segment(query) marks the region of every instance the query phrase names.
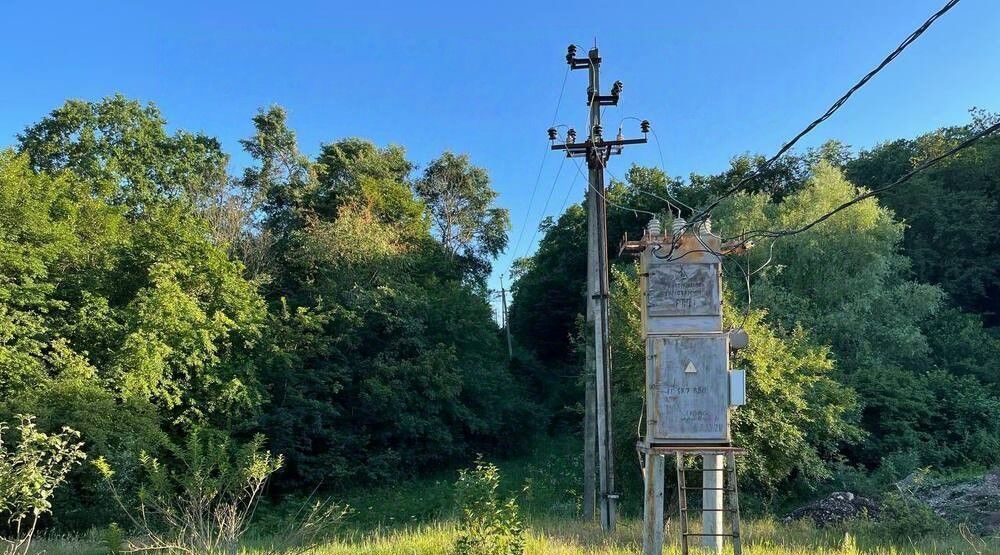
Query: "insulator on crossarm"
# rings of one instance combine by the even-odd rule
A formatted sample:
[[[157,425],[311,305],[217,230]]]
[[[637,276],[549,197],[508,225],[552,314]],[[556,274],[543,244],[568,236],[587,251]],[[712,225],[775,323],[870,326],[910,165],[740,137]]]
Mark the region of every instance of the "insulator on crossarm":
[[[711,219],[706,217],[701,223],[699,227],[700,227],[700,233],[704,235],[708,235],[712,233],[712,226]]]
[[[660,236],[662,232],[662,228],[660,220],[654,216],[648,223],[647,228],[648,233],[650,238],[654,239]]]
[[[576,142],[577,135],[575,129],[570,128],[567,132],[566,144],[572,144]]]
[[[548,136],[550,141],[555,141],[557,138],[557,132],[556,128],[552,127],[551,127],[547,130]]]
[[[641,132],[645,134],[650,132],[650,122],[647,120],[642,120],[641,125],[640,123],[641,131]]]
[[[683,218],[678,217],[673,220],[672,231],[675,236],[682,234],[687,224]]]
[[[573,60],[576,56],[577,46],[570,44],[567,49],[567,53],[566,57],[567,63],[572,64]]]

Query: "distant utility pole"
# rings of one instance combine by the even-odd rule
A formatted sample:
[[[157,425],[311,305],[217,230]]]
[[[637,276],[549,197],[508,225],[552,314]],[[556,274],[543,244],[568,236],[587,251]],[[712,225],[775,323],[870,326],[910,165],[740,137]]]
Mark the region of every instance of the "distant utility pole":
[[[511,333],[507,318],[507,312],[506,291],[504,287],[502,275],[500,278],[502,307],[502,325],[506,332],[507,345],[508,347],[509,360],[512,360],[512,344]]]
[[[610,95],[601,95],[599,75],[601,59],[597,48],[590,49],[587,58],[576,58],[576,46],[569,45],[566,60],[572,70],[588,68],[589,72],[589,85],[587,91],[587,101],[590,111],[587,140],[583,143],[576,143],[576,130],[568,130],[565,144],[552,144],[552,150],[565,150],[568,157],[585,157],[589,168],[589,187],[587,193],[588,221],[588,270],[587,289],[588,299],[587,320],[593,331],[587,334],[588,364],[592,359],[595,378],[596,445],[600,491],[598,499],[602,529],[608,532],[613,531],[616,518],[616,501],[619,495],[615,492],[614,481],[611,404],[611,360],[609,338],[609,290],[604,167],[612,154],[620,154],[624,145],[645,143],[647,138],[624,140],[620,134],[615,140],[605,141],[602,135],[601,107],[617,105],[622,89],[621,81],[615,81]],[[584,513],[587,514],[588,486],[593,480],[593,473],[585,475],[584,502]],[[585,437],[585,457],[593,452],[591,438]],[[590,413],[585,416],[585,435],[592,427]],[[558,135],[554,127],[548,130],[550,140],[555,141]],[[592,472],[593,462],[585,460],[585,472]],[[641,126],[644,133],[648,132],[649,124],[644,121]],[[587,394],[587,411],[592,411]]]

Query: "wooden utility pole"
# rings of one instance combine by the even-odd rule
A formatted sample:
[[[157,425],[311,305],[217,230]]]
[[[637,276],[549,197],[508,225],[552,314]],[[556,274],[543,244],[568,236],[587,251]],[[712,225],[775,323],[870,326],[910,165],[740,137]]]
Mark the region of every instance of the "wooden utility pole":
[[[509,356],[509,360],[512,360],[512,341],[510,327],[507,318],[507,314],[506,291],[504,287],[502,275],[500,278],[502,307],[502,325],[505,329]]]
[[[584,489],[585,517],[587,513],[588,483],[592,483],[593,460],[587,457],[591,452],[591,439],[588,435],[592,421],[596,423],[596,444],[599,493],[597,500],[600,511],[602,529],[609,532],[614,530],[616,518],[616,502],[619,494],[615,493],[611,405],[611,359],[609,337],[609,307],[608,252],[604,168],[611,155],[620,153],[623,145],[646,143],[646,138],[626,140],[620,137],[606,142],[602,136],[601,107],[617,105],[622,88],[621,82],[615,81],[610,95],[600,95],[600,57],[597,47],[590,50],[586,58],[576,58],[576,46],[570,45],[566,58],[571,69],[588,69],[589,77],[587,103],[590,109],[587,139],[584,143],[576,143],[576,133],[571,128],[567,133],[565,144],[553,144],[553,149],[566,151],[568,157],[585,157],[589,169],[587,199],[588,218],[587,331],[587,371],[592,370],[589,362],[593,361],[594,389],[594,415],[585,414],[585,485]],[[585,401],[587,411],[591,410],[589,386]],[[555,141],[558,132],[553,128],[548,130],[550,139]],[[644,121],[641,128],[644,133],[648,132],[649,124]]]

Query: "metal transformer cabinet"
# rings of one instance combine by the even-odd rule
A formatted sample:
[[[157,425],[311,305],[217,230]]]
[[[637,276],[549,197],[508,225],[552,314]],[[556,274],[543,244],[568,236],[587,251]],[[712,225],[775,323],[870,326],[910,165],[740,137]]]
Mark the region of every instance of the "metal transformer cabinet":
[[[721,551],[724,537],[731,537],[735,555],[741,554],[735,456],[740,450],[731,445],[730,420],[731,406],[743,404],[745,397],[744,371],[729,371],[729,348],[745,346],[745,331],[740,338],[724,332],[722,327],[721,256],[725,251],[718,236],[712,234],[708,222],[687,233],[684,221],[675,222],[674,236],[661,234],[659,221],[653,219],[641,241],[625,244],[622,248],[641,252],[642,327],[646,350],[646,436],[636,445],[642,458],[645,485],[643,555],[662,555],[665,454],[676,456],[679,519],[682,555],[687,555],[690,537],[701,537],[704,547],[715,552]],[[688,527],[687,494],[691,490],[699,491],[702,498],[702,531],[691,531]],[[692,455],[701,455],[701,486],[688,485],[686,459]],[[726,513],[733,529],[729,533],[722,531]],[[723,492],[729,504],[723,507]]]
[[[647,358],[647,445],[728,445],[731,441],[729,417],[730,407],[728,355],[728,336],[722,330],[721,260],[713,251],[720,252],[720,238],[703,229],[698,235],[684,234],[676,242],[670,237],[648,236],[641,258],[642,319]]]

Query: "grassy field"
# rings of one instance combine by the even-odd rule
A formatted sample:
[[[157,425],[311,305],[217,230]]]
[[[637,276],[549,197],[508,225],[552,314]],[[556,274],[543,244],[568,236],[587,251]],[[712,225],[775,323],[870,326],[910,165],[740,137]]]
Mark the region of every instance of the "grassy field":
[[[1000,541],[995,539],[985,545],[972,545],[956,532],[953,536],[916,540],[887,540],[875,525],[855,525],[849,532],[840,527],[819,529],[804,523],[782,524],[770,519],[745,522],[744,554],[751,555],[851,555],[861,554],[884,555],[983,555],[1000,553]],[[623,521],[614,535],[605,538],[597,525],[588,525],[568,519],[533,520],[529,525],[527,553],[531,555],[623,555],[641,553],[641,521],[631,519]],[[339,539],[312,552],[316,555],[438,555],[451,553],[455,537],[455,527],[451,520],[419,525],[377,529],[366,532],[346,531]],[[96,538],[72,540],[61,540],[39,543],[48,555],[104,555],[108,553]],[[673,540],[664,552],[671,554],[680,554],[675,529],[669,529],[668,536]],[[267,550],[250,550],[249,553],[263,553]]]
[[[527,553],[531,555],[620,555],[641,553],[641,523],[637,503],[623,503],[624,517],[614,535],[605,536],[596,524],[583,522],[578,518],[580,499],[578,488],[579,465],[577,440],[568,438],[546,442],[528,456],[501,463],[507,495],[516,493],[527,524]],[[335,540],[312,552],[316,555],[438,555],[451,553],[456,537],[453,486],[457,471],[446,471],[437,476],[390,487],[361,489],[342,493],[337,497],[352,508]],[[964,539],[957,528],[945,534],[926,538],[907,538],[888,532],[884,524],[873,522],[857,522],[847,525],[818,528],[806,522],[784,523],[770,516],[748,516],[744,521],[744,553],[748,555],[891,555],[1000,555],[1000,538],[995,538],[984,544]],[[81,538],[61,538],[39,542],[38,547],[49,555],[105,555],[109,552],[101,546],[100,533],[96,531]],[[667,523],[668,554],[680,554],[676,519]],[[274,515],[283,511],[266,506],[262,513]],[[248,544],[248,553],[268,552]],[[257,538],[256,546],[267,545],[267,538]],[[297,505],[287,499],[282,508]]]

